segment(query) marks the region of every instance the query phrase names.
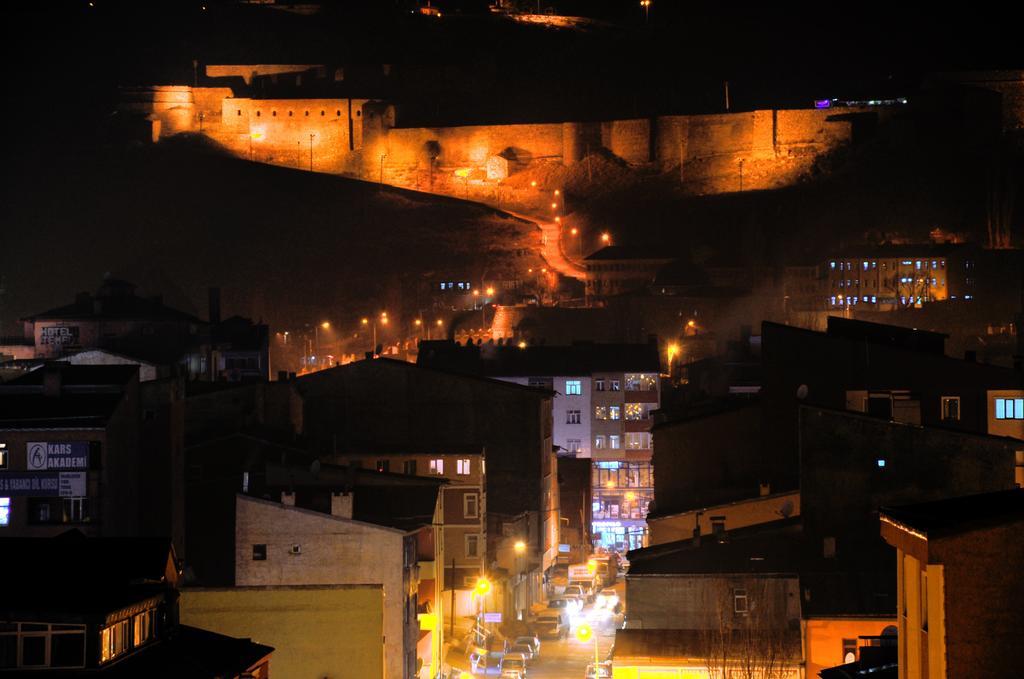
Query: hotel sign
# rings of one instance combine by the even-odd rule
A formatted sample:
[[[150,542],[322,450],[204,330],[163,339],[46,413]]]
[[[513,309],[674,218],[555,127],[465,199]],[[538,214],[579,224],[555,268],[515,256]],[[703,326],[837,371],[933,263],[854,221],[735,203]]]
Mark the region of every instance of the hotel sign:
[[[80,332],[78,326],[47,326],[40,329],[40,345],[47,345],[62,346],[66,344],[71,345],[75,345],[79,343]]]
[[[76,441],[72,442],[28,442],[26,446],[26,454],[27,468],[34,471],[55,470],[87,470],[89,465],[89,442]]]
[[[86,472],[10,472],[0,474],[0,495],[11,497],[18,496],[41,497],[84,497],[87,493],[86,482],[87,476]]]

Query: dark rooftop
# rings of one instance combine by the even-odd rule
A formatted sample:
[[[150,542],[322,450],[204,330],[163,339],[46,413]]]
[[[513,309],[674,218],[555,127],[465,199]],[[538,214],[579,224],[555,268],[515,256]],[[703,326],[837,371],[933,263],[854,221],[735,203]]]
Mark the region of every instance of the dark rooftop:
[[[653,343],[641,344],[603,344],[583,342],[559,346],[552,345],[519,347],[514,345],[487,344],[463,346],[449,340],[421,341],[417,362],[421,366],[491,377],[564,376],[583,376],[598,372],[660,372],[661,363],[657,345]]]
[[[25,318],[30,321],[47,320],[67,320],[108,319],[170,321],[196,323],[204,322],[190,314],[164,306],[161,296],[141,297],[136,295],[136,286],[126,281],[108,278],[104,280],[96,294],[80,293],[72,304],[51,309]]]
[[[648,575],[729,573],[798,574],[803,564],[801,544],[802,526],[800,516],[726,532],[724,541],[717,535],[703,535],[698,546],[691,538],[632,551],[628,555],[630,563],[629,576]]]
[[[924,534],[928,537],[939,537],[958,533],[985,526],[996,525],[1007,522],[1024,520],[1024,489],[1015,489],[946,499],[897,507],[883,507],[879,510],[883,520],[887,519]]]
[[[658,252],[648,249],[644,249],[631,246],[612,245],[604,247],[585,257],[585,261],[614,260],[660,260],[668,262],[675,258],[671,256],[666,256],[664,252]]]
[[[120,386],[129,382],[138,375],[139,369],[134,365],[72,365],[62,362],[55,362],[29,372],[6,383],[8,385],[43,385],[46,371],[55,370],[60,373],[60,382],[62,386]]]
[[[827,320],[827,336],[838,337],[903,348],[915,351],[943,355],[945,340],[949,337],[946,334],[891,325],[869,322],[860,320],[829,316]]]
[[[174,573],[170,538],[87,538],[77,531],[69,531],[55,538],[1,538],[0,549],[5,556],[0,561],[0,619],[24,619],[28,614],[39,620],[79,619],[106,614],[124,606],[161,593],[173,584],[166,581],[168,573]]]
[[[122,398],[121,393],[89,393],[63,394],[59,397],[49,397],[42,394],[41,387],[38,393],[26,393],[22,390],[0,386],[0,430],[54,428],[103,428],[116,409]]]

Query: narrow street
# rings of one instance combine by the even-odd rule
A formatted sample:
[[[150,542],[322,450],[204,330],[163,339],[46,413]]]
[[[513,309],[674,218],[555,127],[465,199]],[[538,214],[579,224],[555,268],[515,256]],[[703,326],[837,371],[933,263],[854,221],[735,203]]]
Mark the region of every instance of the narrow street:
[[[565,253],[561,235],[561,225],[553,221],[546,220],[523,213],[508,211],[496,206],[491,206],[504,212],[513,217],[534,223],[542,232],[542,250],[541,255],[551,269],[566,277],[575,278],[582,281],[586,278],[585,269]]]
[[[591,641],[585,643],[578,640],[575,635],[576,628],[583,623],[589,624],[596,634],[597,642],[597,654],[601,662],[609,659],[617,628],[622,624],[623,616],[602,608],[597,608],[592,604],[586,604],[583,610],[572,617],[572,631],[566,639],[541,638],[541,653],[538,657],[528,662],[526,679],[585,679],[587,666],[595,661],[595,642]],[[500,670],[496,667],[491,667],[488,671],[480,670],[474,674],[465,673],[462,677],[475,676],[500,676]],[[621,579],[613,588],[618,592],[620,599],[624,603],[624,584]]]

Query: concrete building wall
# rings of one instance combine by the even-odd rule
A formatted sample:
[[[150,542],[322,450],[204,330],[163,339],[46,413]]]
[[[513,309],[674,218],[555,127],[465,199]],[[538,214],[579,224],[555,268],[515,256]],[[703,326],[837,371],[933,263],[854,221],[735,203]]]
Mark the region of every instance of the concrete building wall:
[[[387,677],[404,677],[405,589],[403,583],[403,535],[400,531],[239,495],[236,499],[235,581],[237,586],[375,584],[383,586],[384,600],[384,643]],[[266,560],[253,560],[253,545],[265,545]],[[297,545],[300,553],[292,553]]]
[[[779,627],[784,628],[789,620],[800,620],[799,585],[797,576],[765,576],[721,574],[688,574],[626,577],[626,597],[629,607],[626,624],[629,629],[668,629],[713,630],[719,629],[721,614],[730,619],[733,615],[733,590],[738,588],[746,591],[752,606],[756,606],[765,624],[769,620],[777,621]]]
[[[158,369],[156,365],[127,357],[115,354],[102,350],[87,350],[69,356],[62,360],[73,365],[135,365],[139,367],[139,382],[145,382],[157,379]]]
[[[985,676],[1012,676],[1019,673],[1019,651],[1024,620],[1020,602],[1024,600],[1024,580],[1019,576],[1024,559],[1024,548],[1019,537],[1024,526],[1024,521],[1018,520],[991,527],[983,527],[939,539],[929,539],[928,588],[929,600],[927,642],[933,648],[929,654],[929,670],[940,659],[943,639],[945,644],[944,662],[948,677]]]
[[[186,588],[181,591],[180,616],[181,623],[236,637],[251,638],[254,642],[270,645],[275,649],[271,665],[273,676],[304,679],[384,678],[383,618],[384,592],[380,584],[353,585],[211,588]]]

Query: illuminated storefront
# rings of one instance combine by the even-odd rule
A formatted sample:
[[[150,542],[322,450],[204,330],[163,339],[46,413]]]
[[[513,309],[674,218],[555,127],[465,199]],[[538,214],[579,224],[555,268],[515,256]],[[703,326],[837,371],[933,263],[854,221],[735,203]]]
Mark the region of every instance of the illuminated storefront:
[[[593,486],[592,525],[595,546],[622,552],[646,546],[648,532],[646,518],[650,503],[653,499],[653,466],[648,462],[600,461],[594,463],[592,482]]]

